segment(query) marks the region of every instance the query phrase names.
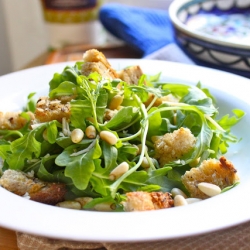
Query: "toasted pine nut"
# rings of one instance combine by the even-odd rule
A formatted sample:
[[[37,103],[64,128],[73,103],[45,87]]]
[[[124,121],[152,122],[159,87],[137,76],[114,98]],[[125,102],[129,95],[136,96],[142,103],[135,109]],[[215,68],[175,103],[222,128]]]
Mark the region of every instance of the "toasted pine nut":
[[[84,137],[84,133],[81,129],[77,128],[73,130],[71,134],[71,138],[72,142],[76,143],[80,142],[83,138]]]
[[[144,169],[145,167],[145,169],[150,167],[150,165],[146,157],[144,157],[142,162],[141,165]]]
[[[119,111],[120,110],[125,107],[123,106],[119,106],[115,109]]]
[[[47,134],[47,130],[46,128],[43,132],[43,136],[44,140],[48,141],[46,140],[48,140]]]
[[[136,148],[136,155],[140,154],[139,153],[139,149],[138,146],[134,144],[133,146]]]
[[[200,158],[198,158],[189,163],[189,166],[192,167],[196,167],[198,165]]]
[[[115,110],[116,109],[122,104],[123,100],[123,96],[119,95],[115,95],[112,99],[109,104],[109,107],[108,108],[112,110]]]
[[[181,206],[188,205],[188,204],[185,198],[181,195],[176,195],[174,198],[174,206],[176,207],[177,206]]]
[[[138,155],[141,153],[142,149],[142,144],[139,144],[137,145],[138,149]],[[148,151],[148,149],[146,145],[145,146],[145,151]]]
[[[190,204],[195,203],[201,201],[202,201],[202,199],[196,198],[186,198],[187,203]]]
[[[78,202],[81,204],[81,208],[82,208],[88,203],[94,199],[90,197],[79,197],[74,200]]]
[[[111,180],[115,180],[117,179],[129,170],[129,164],[127,162],[123,162],[120,164],[110,172],[109,179]]]
[[[100,138],[105,141],[111,145],[115,145],[117,143],[118,139],[112,132],[106,131],[101,131],[100,134]]]
[[[56,204],[56,206],[64,208],[74,209],[79,210],[81,209],[81,205],[80,202],[76,201],[72,201],[68,200],[70,201],[63,201]]]
[[[113,208],[113,203],[98,203],[100,204],[96,204],[94,207],[95,210],[100,211],[108,211],[106,212],[111,211],[115,210]]]
[[[211,197],[217,195],[221,193],[221,191],[220,187],[216,185],[211,183],[202,182],[198,184],[198,186],[199,190],[203,192],[205,194]]]
[[[185,198],[187,198],[187,196],[181,189],[177,188],[173,188],[171,191],[172,196],[175,197],[177,195],[181,195]]]
[[[86,136],[91,139],[94,139],[96,136],[96,130],[94,126],[93,125],[89,125],[86,129],[85,132]]]

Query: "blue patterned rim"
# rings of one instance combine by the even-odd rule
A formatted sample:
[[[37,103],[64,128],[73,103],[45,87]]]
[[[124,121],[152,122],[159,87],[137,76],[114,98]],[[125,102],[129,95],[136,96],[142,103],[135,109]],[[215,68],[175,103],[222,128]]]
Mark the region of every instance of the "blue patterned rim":
[[[224,0],[224,6],[221,6],[222,0],[195,0],[191,1],[175,0],[170,7],[170,17],[175,28],[176,36],[176,40],[187,53],[191,56],[193,60],[203,65],[221,69],[245,76],[250,77],[250,42],[246,41],[245,43],[228,41],[225,39],[219,39],[211,33],[207,32],[203,33],[192,29],[186,25],[187,20],[191,17],[201,14],[212,13],[215,17],[223,15],[223,19],[227,15],[229,16],[233,14],[244,14],[244,18],[246,17],[250,19],[250,0],[244,0],[244,6],[242,5],[243,0]],[[247,18],[247,35],[250,40],[250,23]],[[229,60],[223,59],[224,54]],[[206,59],[202,58],[205,54]],[[196,49],[193,49],[194,45]],[[216,30],[217,26],[215,26]]]

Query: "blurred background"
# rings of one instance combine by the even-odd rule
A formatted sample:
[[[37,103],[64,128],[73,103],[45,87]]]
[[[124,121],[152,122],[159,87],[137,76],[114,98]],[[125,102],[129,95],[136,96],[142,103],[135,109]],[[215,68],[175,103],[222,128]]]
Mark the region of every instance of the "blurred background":
[[[19,70],[24,68],[33,60],[38,57],[43,53],[52,49],[51,30],[55,31],[54,27],[51,28],[44,20],[42,4],[40,0],[0,0],[0,69],[0,75]],[[134,6],[140,6],[152,8],[167,9],[172,0],[150,0],[146,1],[142,0],[119,0],[115,1],[109,0],[101,0],[102,4],[113,2],[122,3]],[[95,31],[98,34],[97,38],[93,37],[91,43],[94,45],[102,45],[115,43],[119,43],[119,40],[117,40],[106,32],[98,20],[95,21]],[[84,42],[89,43],[89,41],[82,41]]]

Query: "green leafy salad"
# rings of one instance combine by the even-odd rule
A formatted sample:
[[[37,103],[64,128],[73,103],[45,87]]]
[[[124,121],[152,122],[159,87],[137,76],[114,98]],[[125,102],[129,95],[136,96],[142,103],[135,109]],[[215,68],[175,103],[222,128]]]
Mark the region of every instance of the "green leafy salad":
[[[53,102],[59,118],[41,122],[36,115],[37,109],[34,99],[34,93],[29,95],[27,107],[20,115],[28,121],[22,128],[15,130],[0,130],[0,156],[3,160],[2,173],[9,169],[28,173],[33,172],[35,177],[42,181],[64,183],[67,187],[66,200],[71,200],[77,197],[89,197],[93,199],[83,207],[89,209],[100,203],[109,203],[118,204],[114,210],[119,211],[121,202],[126,200],[126,194],[132,192],[170,192],[174,188],[180,189],[190,198],[189,191],[183,182],[182,176],[193,168],[198,168],[204,160],[213,159],[218,159],[227,152],[230,143],[236,143],[239,139],[231,133],[231,127],[237,124],[244,115],[244,111],[237,109],[233,110],[231,115],[227,114],[219,117],[215,99],[199,82],[196,86],[173,83],[168,83],[160,81],[160,73],[153,76],[142,74],[139,79],[137,84],[131,84],[121,79],[109,79],[96,72],[92,72],[87,75],[83,75],[81,70],[84,62],[78,62],[73,66],[66,66],[62,73],[55,73],[49,84],[50,88],[47,101]],[[167,134],[171,135],[183,128],[188,129],[193,139],[188,150],[180,152],[179,156],[165,160],[169,151],[181,150],[183,143],[176,149],[171,149],[172,145],[162,138]],[[35,119],[31,119],[27,114],[28,111],[34,113]],[[231,183],[225,190],[235,185]],[[68,116],[64,115],[67,106]],[[60,109],[56,106],[60,104]]]

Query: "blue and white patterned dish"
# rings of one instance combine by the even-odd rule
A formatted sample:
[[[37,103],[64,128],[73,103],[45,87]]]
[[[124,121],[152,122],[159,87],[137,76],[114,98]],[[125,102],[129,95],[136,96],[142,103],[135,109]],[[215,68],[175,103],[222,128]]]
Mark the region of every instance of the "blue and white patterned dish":
[[[250,77],[250,0],[174,0],[169,9],[170,17],[174,27],[177,41],[182,48],[191,56],[193,60],[199,64],[228,71],[248,77]]]

